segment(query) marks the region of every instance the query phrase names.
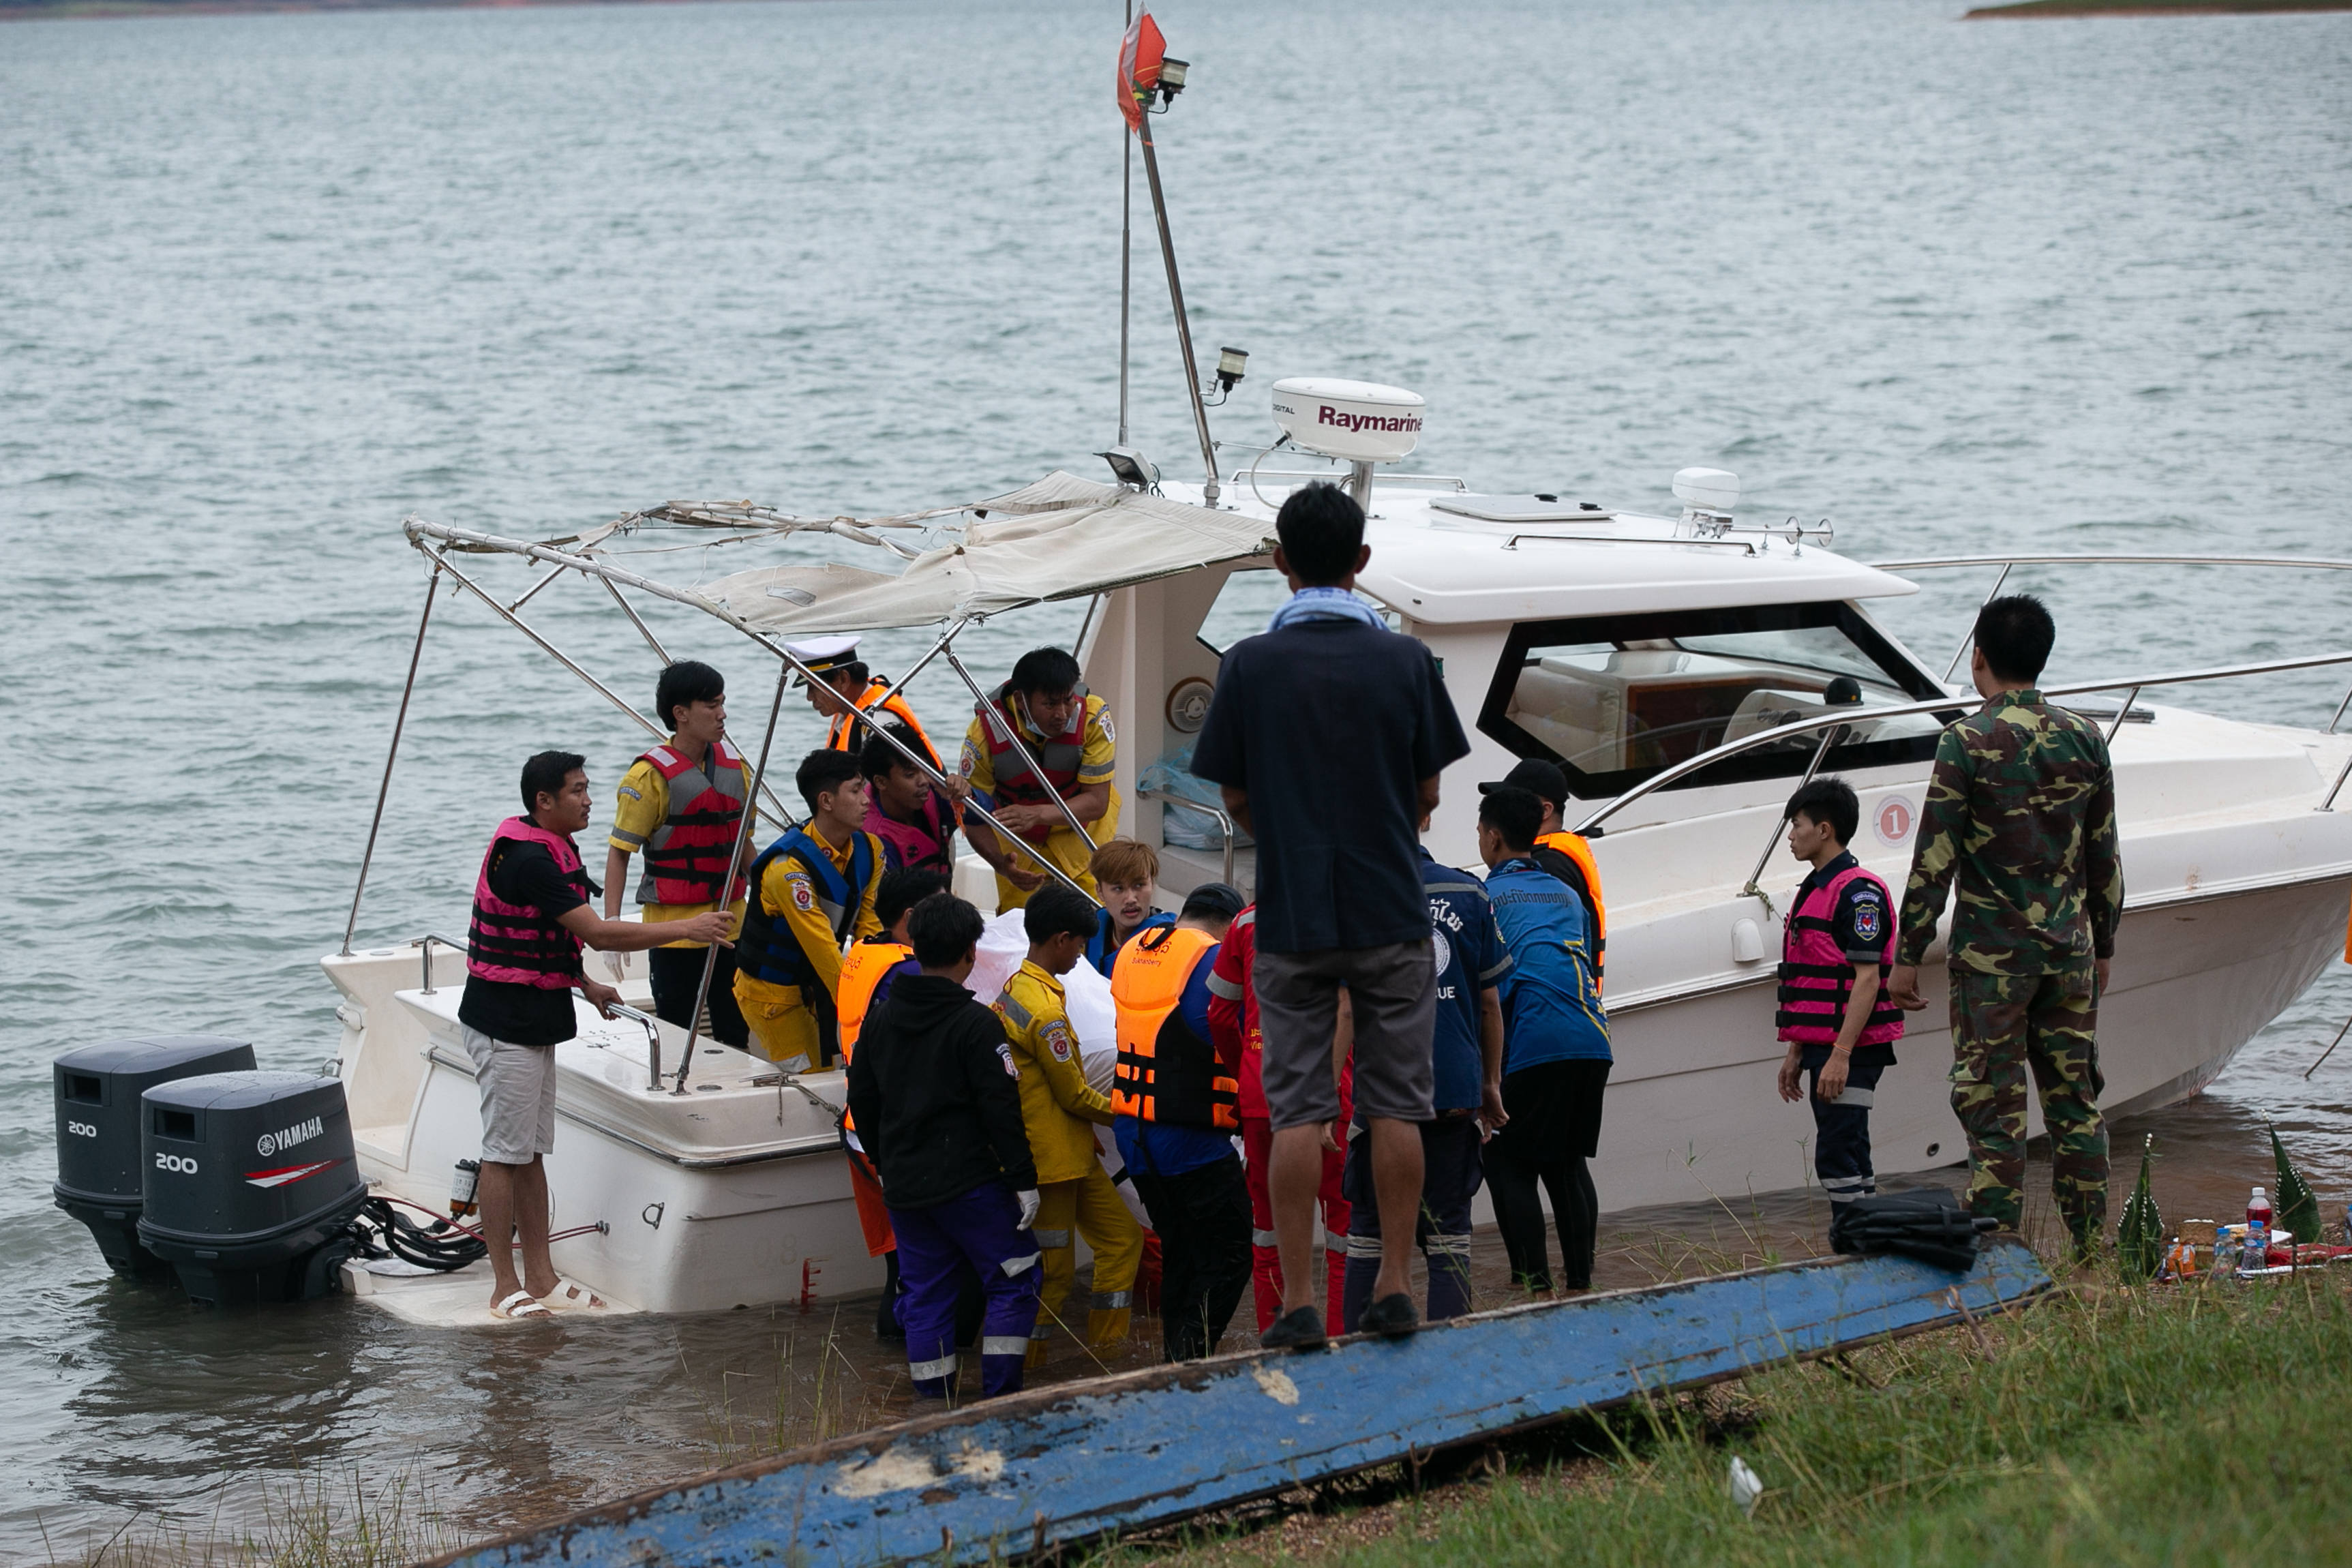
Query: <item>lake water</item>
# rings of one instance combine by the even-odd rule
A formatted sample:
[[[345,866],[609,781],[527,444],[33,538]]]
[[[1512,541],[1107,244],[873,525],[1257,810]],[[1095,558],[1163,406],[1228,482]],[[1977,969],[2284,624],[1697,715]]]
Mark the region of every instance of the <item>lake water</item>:
[[[1119,141],[1111,98],[1116,6],[874,1],[25,23],[0,27],[0,512],[11,603],[0,625],[0,726],[29,801],[0,928],[10,1005],[0,1016],[0,1553],[78,1550],[142,1510],[249,1519],[267,1481],[351,1465],[415,1471],[473,1527],[693,1468],[747,1392],[774,1384],[782,1320],[644,1321],[542,1340],[415,1331],[345,1301],[256,1317],[209,1315],[108,1279],[83,1231],[52,1207],[48,1058],[87,1039],[168,1027],[251,1037],[267,1065],[312,1066],[332,1053],[331,993],[314,965],[340,935],[422,594],[403,515],[541,537],[673,497],[748,497],[804,511],[878,513],[987,496],[1063,465],[1087,474],[1115,432]],[[1160,135],[1198,341],[1254,353],[1219,434],[1264,439],[1266,383],[1286,373],[1368,376],[1427,395],[1426,470],[1655,508],[1685,463],[1738,470],[1757,512],[1830,517],[1862,558],[2030,547],[2352,554],[2352,16],[2315,16],[1967,24],[1958,0],[1574,0],[1538,5],[1170,2],[1161,22],[1194,79]],[[562,741],[588,752],[604,795],[637,743],[608,707],[462,602],[437,620],[359,934],[389,941],[457,920],[478,849],[435,829],[507,800],[518,754]],[[2352,586],[2295,576],[2140,570],[2020,576],[2053,594],[2065,676],[2343,646]],[[2298,1075],[2352,1007],[2352,980],[2335,969],[2202,1099],[2158,1117],[2168,1206],[2223,1208],[2265,1171],[2258,1117],[2274,1115],[2328,1196],[2352,1189],[2352,1050],[2305,1084]],[[1135,441],[1187,479],[1190,422],[1147,228],[1139,233]],[[571,584],[533,603],[549,634],[649,701],[651,658],[602,602]],[[2194,700],[2285,721],[2324,722],[2344,678],[2283,679]],[[1944,581],[1901,613],[1914,645],[1942,657],[1983,582]],[[1062,611],[1021,616],[963,645],[977,667],[1075,626]],[[670,648],[755,670],[718,632],[663,616]],[[917,706],[944,716],[964,700],[927,675]],[[777,744],[789,756],[818,735],[795,708]],[[885,670],[917,644],[874,638]]]

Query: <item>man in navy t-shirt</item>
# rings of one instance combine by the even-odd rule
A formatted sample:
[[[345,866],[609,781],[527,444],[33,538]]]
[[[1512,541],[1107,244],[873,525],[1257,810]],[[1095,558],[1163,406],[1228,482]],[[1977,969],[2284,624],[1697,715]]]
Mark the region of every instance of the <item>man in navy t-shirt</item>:
[[[1423,1179],[1418,1124],[1430,1119],[1434,958],[1417,863],[1417,823],[1436,807],[1442,769],[1468,753],[1468,743],[1432,655],[1421,642],[1391,633],[1352,586],[1368,556],[1361,508],[1340,489],[1317,483],[1295,490],[1277,513],[1276,563],[1294,590],[1265,634],[1240,641],[1223,657],[1215,695],[1195,747],[1192,772],[1222,785],[1226,810],[1258,840],[1255,986],[1262,1030],[1262,1079],[1274,1137],[1269,1184],[1285,1285],[1283,1313],[1261,1339],[1268,1348],[1318,1348],[1326,1342],[1310,1264],[1324,1142],[1339,1113],[1331,1049],[1339,991],[1348,991],[1353,1016],[1355,1109],[1366,1118],[1385,1244],[1364,1329],[1385,1334],[1411,1333],[1419,1321],[1408,1292],[1410,1246]]]
[[[1415,1239],[1428,1265],[1427,1319],[1441,1321],[1469,1310],[1472,1203],[1482,1183],[1481,1142],[1506,1121],[1501,1089],[1506,1031],[1498,985],[1513,964],[1482,883],[1468,872],[1440,865],[1423,847],[1420,866],[1435,950],[1436,985],[1433,1055],[1434,1119],[1420,1123],[1425,1176]],[[1381,1230],[1360,1116],[1352,1131],[1342,1188],[1352,1205],[1342,1328],[1354,1332],[1373,1291],[1381,1253]]]

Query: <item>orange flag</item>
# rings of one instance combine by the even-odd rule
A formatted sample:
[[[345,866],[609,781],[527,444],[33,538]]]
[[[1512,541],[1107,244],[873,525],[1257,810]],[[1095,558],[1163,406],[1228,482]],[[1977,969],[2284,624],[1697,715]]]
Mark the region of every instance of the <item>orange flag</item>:
[[[1158,81],[1164,55],[1164,40],[1152,17],[1147,11],[1138,16],[1122,39],[1118,62],[1118,100],[1121,112],[1131,131],[1139,132],[1144,124],[1144,104]]]

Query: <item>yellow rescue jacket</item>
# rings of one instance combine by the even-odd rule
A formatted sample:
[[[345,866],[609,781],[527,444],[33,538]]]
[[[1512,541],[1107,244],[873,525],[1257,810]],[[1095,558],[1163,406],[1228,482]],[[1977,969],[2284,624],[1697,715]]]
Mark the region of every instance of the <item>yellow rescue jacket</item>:
[[[1016,1070],[1024,1126],[1041,1184],[1084,1179],[1093,1169],[1098,1154],[1090,1123],[1109,1124],[1114,1118],[1109,1101],[1087,1083],[1076,1038],[1067,1023],[1064,989],[1058,979],[1026,960],[993,1004],[1007,1036]]]

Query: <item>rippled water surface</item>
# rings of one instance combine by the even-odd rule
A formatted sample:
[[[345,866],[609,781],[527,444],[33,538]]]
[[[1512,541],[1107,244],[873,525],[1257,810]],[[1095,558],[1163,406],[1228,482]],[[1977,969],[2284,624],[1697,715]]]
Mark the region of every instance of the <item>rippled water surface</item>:
[[[0,37],[0,510],[11,603],[0,624],[0,711],[21,796],[1,939],[11,1005],[0,1016],[0,1552],[105,1536],[134,1509],[210,1510],[217,1488],[346,1463],[413,1468],[478,1524],[690,1468],[775,1372],[782,1320],[640,1321],[540,1339],[417,1332],[347,1302],[241,1318],[111,1282],[81,1230],[52,1207],[47,1058],[87,1038],[170,1026],[250,1037],[268,1065],[313,1065],[332,1051],[331,994],[314,963],[340,936],[423,584],[401,516],[542,535],[689,494],[871,513],[990,495],[1108,444],[1116,414],[1118,132],[1109,99],[1115,7],[872,1],[18,24]],[[2351,553],[2352,17],[2324,16],[1958,25],[1958,0],[1699,0],[1252,5],[1171,0],[1161,19],[1195,82],[1161,130],[1198,339],[1254,353],[1220,435],[1259,439],[1273,376],[1313,372],[1402,382],[1429,396],[1428,469],[1654,507],[1684,463],[1736,468],[1759,511],[1830,516],[1862,557],[2019,548]],[[616,714],[468,605],[440,614],[360,935],[398,939],[457,918],[477,849],[436,829],[506,801],[519,754],[562,741],[610,784],[636,746]],[[2346,643],[2352,590],[2331,581],[2148,570],[2053,576],[2064,675],[2250,658]],[[2261,1173],[2256,1117],[2275,1114],[2330,1196],[2352,1190],[2352,1054],[2299,1079],[2352,1001],[2334,971],[2199,1101],[2156,1117],[2172,1202],[2218,1209]],[[1189,430],[1154,258],[1139,252],[1136,441],[1183,475]],[[586,587],[569,584],[533,604],[549,634],[649,700],[651,658]],[[2318,675],[2199,699],[2263,717],[2319,723],[2342,689]],[[1900,613],[1917,647],[1950,648],[1982,581],[1939,583]],[[977,665],[1073,625],[1042,611],[969,642]],[[757,673],[717,632],[657,616],[670,647]],[[778,746],[791,755],[817,733],[794,710]],[[688,578],[732,569],[725,555],[672,563]],[[960,705],[927,675],[918,706]]]

